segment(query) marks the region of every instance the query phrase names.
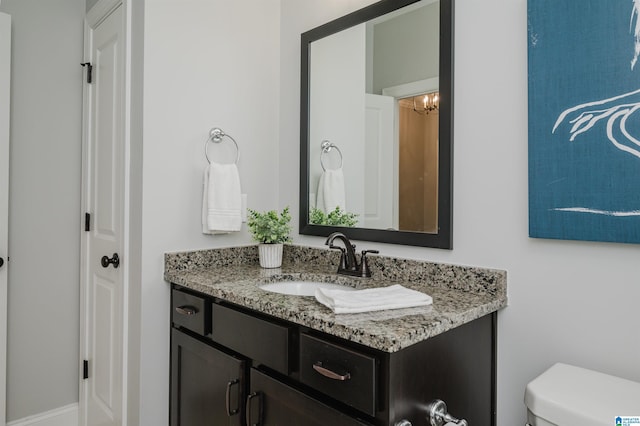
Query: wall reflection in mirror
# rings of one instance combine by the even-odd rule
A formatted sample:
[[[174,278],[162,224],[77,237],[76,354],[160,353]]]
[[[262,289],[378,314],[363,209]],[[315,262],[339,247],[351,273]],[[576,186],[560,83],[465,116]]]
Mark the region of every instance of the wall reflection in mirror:
[[[301,129],[301,234],[321,235],[329,229],[316,226],[348,227],[355,238],[449,248],[451,240],[450,211],[451,84],[452,68],[451,58],[452,0],[388,1],[378,3],[303,34]],[[413,233],[432,234],[432,237],[411,237]]]
[[[439,2],[425,0],[313,42],[310,46],[310,137],[311,147],[309,191],[310,223],[437,233],[438,191],[438,105],[439,41]],[[331,146],[322,146],[326,140]]]

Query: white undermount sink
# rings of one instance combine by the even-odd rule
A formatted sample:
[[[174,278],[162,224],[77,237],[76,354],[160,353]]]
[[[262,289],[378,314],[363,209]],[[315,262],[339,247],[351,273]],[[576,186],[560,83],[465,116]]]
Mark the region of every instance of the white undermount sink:
[[[260,285],[259,288],[266,291],[290,295],[301,296],[314,296],[316,288],[330,289],[355,290],[354,288],[344,285],[323,282],[305,281],[284,281],[282,282],[277,282]]]

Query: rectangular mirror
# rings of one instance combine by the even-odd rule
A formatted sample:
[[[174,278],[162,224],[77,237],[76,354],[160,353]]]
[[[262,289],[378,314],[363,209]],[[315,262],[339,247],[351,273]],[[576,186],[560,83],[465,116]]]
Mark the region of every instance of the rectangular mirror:
[[[354,239],[450,249],[452,244],[452,166],[453,0],[383,0],[302,34],[301,89],[301,133],[300,234],[325,236],[339,230]]]

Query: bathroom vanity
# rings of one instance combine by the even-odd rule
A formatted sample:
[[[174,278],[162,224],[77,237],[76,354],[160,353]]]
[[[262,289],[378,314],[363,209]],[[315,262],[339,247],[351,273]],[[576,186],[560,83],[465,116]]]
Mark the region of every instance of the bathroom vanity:
[[[171,425],[398,425],[405,420],[414,425],[430,425],[424,406],[434,399],[445,400],[450,414],[476,426],[495,426],[495,367],[496,311],[506,305],[506,274],[502,271],[444,265],[372,256],[373,279],[362,279],[334,275],[337,257],[325,250],[286,246],[283,267],[276,270],[265,270],[257,267],[256,246],[169,254],[165,258],[165,279],[171,283]],[[358,314],[336,315],[313,298],[270,293],[259,288],[260,284],[289,280],[317,280],[364,288],[400,283],[431,295],[434,306]]]

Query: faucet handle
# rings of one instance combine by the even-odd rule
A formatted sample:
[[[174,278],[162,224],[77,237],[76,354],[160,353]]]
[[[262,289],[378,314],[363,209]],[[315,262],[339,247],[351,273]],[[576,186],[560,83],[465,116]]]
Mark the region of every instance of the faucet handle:
[[[329,247],[331,249],[336,249],[341,251],[341,254],[339,264],[339,269],[346,269],[346,252],[345,248],[331,244]]]
[[[377,250],[363,250],[361,256],[360,269],[359,267],[361,277],[371,277],[371,271],[368,264],[366,254],[371,253],[376,254],[380,252]]]

